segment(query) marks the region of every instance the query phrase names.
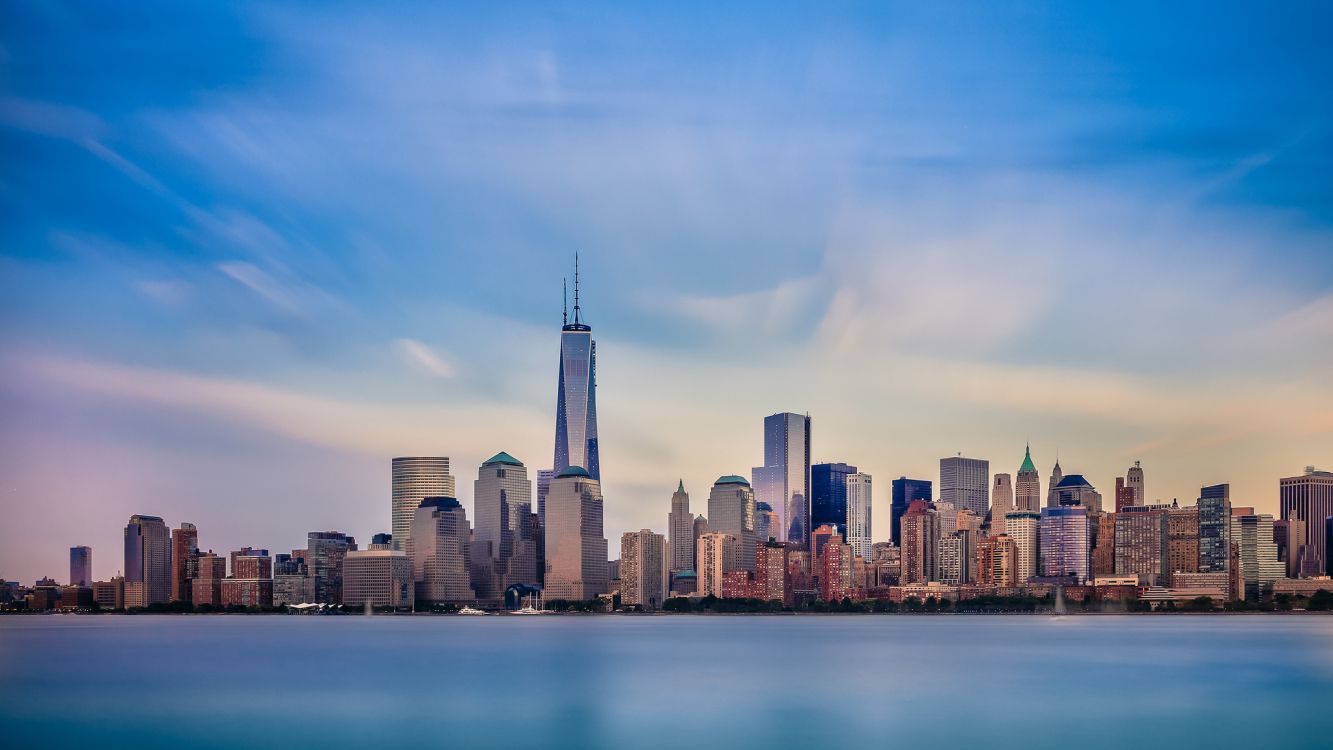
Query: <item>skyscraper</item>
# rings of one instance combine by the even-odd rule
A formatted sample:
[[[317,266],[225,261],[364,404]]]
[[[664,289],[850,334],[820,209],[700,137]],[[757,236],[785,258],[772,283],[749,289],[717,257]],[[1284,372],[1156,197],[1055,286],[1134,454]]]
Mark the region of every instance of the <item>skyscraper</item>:
[[[996,534],[1004,533],[1004,518],[1015,509],[1015,497],[1010,475],[1006,473],[994,474],[991,498],[991,507],[989,513],[991,521],[991,533]]]
[[[603,534],[603,499],[599,482],[580,466],[569,466],[562,470],[551,482],[547,500],[545,534],[545,594],[551,600],[588,600],[606,592],[608,583],[607,558],[608,543]]]
[[[414,607],[415,591],[412,564],[405,553],[399,550],[369,549],[348,551],[344,560],[342,572],[344,603],[350,606],[390,607],[401,610],[410,610]]]
[[[976,579],[976,564],[977,554],[975,533],[967,528],[940,534],[937,554],[938,580],[946,584],[955,585],[973,583]]]
[[[1015,484],[1015,510],[1024,512],[1037,513],[1041,507],[1040,494],[1040,482],[1039,475],[1031,458],[1030,445],[1025,448],[1025,456],[1017,473]],[[996,527],[996,519],[992,515],[992,529]],[[1000,519],[1000,526],[1004,525],[1004,519]]]
[[[755,598],[767,601],[779,601],[790,605],[791,599],[790,574],[788,568],[788,549],[785,544],[773,541],[764,541],[757,544],[756,559]]]
[[[679,480],[677,489],[673,494],[671,500],[671,510],[668,517],[668,530],[670,549],[670,567],[672,571],[695,569],[694,556],[695,536],[693,531],[694,519],[689,506],[689,496],[683,486],[683,480]]]
[[[798,549],[809,549],[811,477],[810,450],[811,421],[809,416],[792,413],[777,413],[764,418],[764,465],[752,469],[752,479],[757,501],[767,502],[778,515],[779,525],[778,541],[789,541],[795,543]]]
[[[171,601],[191,601],[192,591],[191,580],[197,576],[198,542],[198,533],[194,523],[182,522],[180,527],[172,531],[171,540],[172,547],[171,584]]]
[[[502,451],[484,462],[474,483],[474,510],[476,517],[470,561],[476,596],[483,599],[500,599],[508,587],[515,584],[534,585],[539,582],[537,567],[537,541],[530,524],[532,485],[523,462]]]
[[[1180,508],[1174,503],[1167,512],[1168,520],[1168,572],[1173,578],[1176,573],[1197,573],[1199,564],[1199,508],[1197,506]]]
[[[767,502],[756,502],[755,523],[755,537],[758,542],[766,542],[775,539],[779,532],[780,524],[777,514]]]
[[[1197,506],[1199,514],[1198,526],[1199,542],[1198,571],[1202,573],[1221,573],[1230,571],[1231,547],[1230,527],[1231,523],[1231,508],[1229,494],[1229,484],[1219,484],[1201,488]]]
[[[1100,513],[1102,508],[1102,497],[1081,474],[1072,474],[1063,477],[1051,485],[1050,498],[1054,502],[1047,507],[1060,507],[1081,506],[1088,509],[1090,513]]]
[[[1134,505],[1142,505],[1146,504],[1144,476],[1140,461],[1136,460],[1133,466],[1127,471],[1126,480],[1126,486],[1133,490]]]
[[[624,532],[621,541],[621,604],[638,606],[649,610],[658,608],[664,603],[668,592],[668,567],[666,557],[666,542],[662,535],[645,528],[637,532]]]
[[[133,515],[124,530],[125,595],[127,608],[142,607],[157,603],[166,603],[170,600],[171,588],[170,545],[168,528],[160,517],[144,515]]]
[[[470,566],[470,544],[471,533],[464,508],[454,497],[429,497],[422,500],[415,513],[406,547],[406,555],[410,562],[414,589],[413,600],[432,604],[469,602],[478,596],[471,585]],[[486,596],[493,599],[504,596],[504,588],[488,591]]]
[[[940,486],[938,498],[941,502],[950,502],[959,510],[970,510],[979,517],[984,518],[989,506],[989,464],[987,460],[954,456],[940,459]]]
[[[891,482],[891,533],[893,541],[901,547],[903,543],[901,533],[901,519],[913,501],[920,500],[930,503],[932,499],[932,482],[928,480],[909,479],[905,477],[901,477]]]
[[[1015,545],[1015,578],[1017,585],[1024,585],[1032,576],[1037,575],[1039,551],[1040,515],[1036,512],[1019,510],[1007,515],[1005,521],[1005,532]]]
[[[1254,601],[1268,596],[1272,591],[1273,583],[1283,576],[1283,566],[1278,560],[1272,530],[1273,519],[1271,515],[1250,513],[1239,514],[1238,509],[1233,509],[1231,529],[1232,541],[1237,550],[1238,574],[1243,583],[1245,599]]]
[[[70,573],[69,582],[70,586],[91,587],[93,582],[92,567],[92,549],[87,546],[70,547]]]
[[[843,463],[821,463],[811,465],[810,496],[810,520],[811,528],[817,528],[822,525],[831,524],[837,527],[839,533],[846,537],[847,501],[847,477],[858,472],[857,467]]]
[[[1016,577],[1017,549],[1012,539],[1004,532],[980,540],[978,547],[978,580],[981,585],[1000,587],[1012,587],[1017,585]]]
[[[737,570],[740,556],[739,541],[735,536],[723,533],[707,532],[700,535],[697,546],[696,558],[698,566],[697,573],[697,591],[702,596],[712,596],[721,598],[723,594],[722,587],[725,574]]]
[[[1048,490],[1046,507],[1058,507],[1058,502],[1057,487],[1064,478],[1062,470],[1057,457],[1056,461],[1053,468],[1048,486]]]
[[[592,328],[581,320],[581,315],[578,259],[576,254],[575,268],[573,321],[564,313],[561,340],[553,471],[558,477],[566,468],[577,467],[582,468],[593,481],[600,482],[600,469],[596,404],[596,346],[591,334]]]
[[[940,533],[938,515],[926,500],[914,500],[901,518],[902,541],[900,545],[901,549],[902,570],[901,579],[904,584],[924,583],[937,579],[937,556]]]
[[[846,539],[854,554],[868,560],[871,556],[872,534],[872,477],[868,474],[859,472],[846,476]]]
[[[1115,573],[1122,576],[1137,575],[1142,585],[1163,586],[1169,584],[1169,534],[1167,513],[1169,505],[1130,506],[1115,514]]]
[[[756,539],[754,531],[755,498],[749,482],[737,475],[726,475],[719,478],[711,488],[708,504],[709,531],[733,535],[740,545],[739,569],[754,573],[755,565],[755,545]]]
[[[344,560],[348,552],[358,549],[354,537],[335,531],[308,532],[306,557],[307,565],[314,580],[316,602],[326,604],[342,604],[342,570]],[[410,537],[410,531],[404,534]]]
[[[1141,503],[1136,503],[1136,498],[1134,488],[1127,485],[1125,479],[1117,476],[1115,484],[1114,505],[1116,513],[1127,507],[1132,507]]]
[[[1302,575],[1314,575],[1333,567],[1333,553],[1322,533],[1328,518],[1333,517],[1333,472],[1317,470],[1310,465],[1301,476],[1280,479],[1280,517],[1284,520],[1298,520],[1304,523],[1297,538],[1289,540],[1289,547],[1300,559],[1297,564]]]
[[[1052,508],[1046,508],[1041,511],[1039,536],[1040,568],[1042,576],[1074,576],[1078,584],[1084,583],[1090,577],[1089,510],[1082,506],[1064,506]]]
[[[400,457],[392,459],[391,475],[392,537],[393,549],[402,550],[408,537],[415,512],[422,499],[433,496],[455,497],[455,479],[450,474],[450,461],[448,457]]]

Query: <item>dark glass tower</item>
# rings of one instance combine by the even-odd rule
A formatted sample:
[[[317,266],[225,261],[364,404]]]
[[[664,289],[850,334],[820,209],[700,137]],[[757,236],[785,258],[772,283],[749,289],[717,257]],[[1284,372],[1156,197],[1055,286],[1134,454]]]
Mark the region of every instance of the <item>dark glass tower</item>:
[[[557,474],[574,465],[586,470],[591,478],[600,480],[600,470],[595,395],[595,344],[591,335],[591,327],[581,320],[578,261],[576,256],[573,317],[572,323],[566,312],[562,328],[553,471]]]
[[[901,547],[901,519],[914,500],[932,501],[932,482],[928,480],[909,479],[905,477],[901,477],[892,481],[891,522],[891,532],[893,541]]]
[[[810,527],[812,531],[825,524],[831,524],[836,526],[840,535],[847,539],[847,476],[858,473],[857,467],[842,463],[824,463],[811,465],[811,518]]]

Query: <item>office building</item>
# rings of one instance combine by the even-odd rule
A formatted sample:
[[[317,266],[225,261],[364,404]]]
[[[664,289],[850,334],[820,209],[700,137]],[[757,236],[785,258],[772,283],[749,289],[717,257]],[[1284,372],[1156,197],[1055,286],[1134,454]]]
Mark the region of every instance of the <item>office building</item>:
[[[1317,575],[1332,568],[1330,561],[1333,555],[1323,532],[1328,518],[1333,517],[1333,472],[1318,470],[1310,465],[1301,476],[1283,478],[1279,480],[1280,502],[1280,518],[1284,520],[1299,520],[1302,524],[1300,536],[1288,541],[1296,559],[1294,566],[1301,575]]]
[[[1090,563],[1092,576],[1096,578],[1112,577],[1116,575],[1115,562],[1115,513],[1102,513],[1098,519],[1096,537],[1093,544]]]
[[[594,482],[600,484],[600,465],[596,403],[596,347],[591,327],[581,319],[580,289],[578,260],[576,255],[575,268],[573,320],[565,311],[562,325],[553,470],[557,479],[570,467],[580,468]]]
[[[222,583],[227,573],[227,559],[211,552],[205,553],[200,553],[196,559],[197,569],[197,577],[191,581],[191,601],[195,607],[209,606],[214,607],[222,607]]]
[[[171,598],[171,566],[169,532],[161,517],[134,514],[124,530],[124,572],[127,608],[146,607],[152,604],[166,604]]]
[[[1000,534],[1004,532],[1004,518],[1015,509],[1015,502],[1014,491],[1010,475],[1006,473],[1001,473],[994,476],[991,495],[991,507],[987,513],[982,516],[987,521],[992,534]]]
[[[314,579],[316,603],[329,604],[342,604],[342,574],[343,564],[346,554],[358,548],[354,537],[335,531],[324,532],[309,532],[307,539],[306,563]],[[410,531],[404,531],[404,537],[410,535]]]
[[[342,581],[342,592],[345,605],[354,607],[389,608],[411,611],[415,606],[415,586],[412,563],[405,553],[397,549],[348,550],[343,560]]]
[[[673,494],[671,500],[671,510],[668,517],[668,532],[670,548],[670,568],[674,571],[695,569],[694,554],[695,550],[694,517],[690,509],[690,498],[683,486],[683,480],[679,480],[677,489]]]
[[[1090,562],[1090,544],[1089,511],[1086,507],[1074,505],[1042,509],[1040,516],[1039,543],[1039,555],[1041,575],[1045,577],[1073,577],[1080,586],[1091,577]]]
[[[221,582],[221,606],[226,607],[238,606],[242,607],[265,608],[272,606],[272,577],[273,571],[271,558],[267,550],[246,547],[241,550],[232,552],[230,556],[232,575]]]
[[[767,502],[757,502],[755,516],[755,539],[759,542],[774,541],[779,533],[780,525],[777,514]]]
[[[1125,478],[1121,477],[1117,477],[1115,481],[1114,508],[1117,513],[1127,507],[1132,507],[1137,505],[1134,489],[1127,485]]]
[[[178,528],[171,531],[171,601],[191,601],[192,591],[191,580],[197,576],[198,540],[198,531],[194,524],[183,521]]]
[[[932,482],[928,480],[909,479],[904,476],[891,482],[891,492],[890,525],[892,540],[902,548],[903,540],[901,534],[901,519],[913,502],[920,500],[930,504],[932,500]]]
[[[454,497],[430,497],[422,500],[415,514],[405,552],[411,566],[414,589],[413,600],[428,604],[448,604],[469,602],[477,598],[472,583],[469,540],[473,537],[464,508]],[[492,582],[490,599],[503,599],[504,589],[495,590]]]
[[[1102,511],[1102,497],[1083,476],[1078,474],[1072,474],[1063,477],[1054,484],[1050,494],[1053,501],[1048,507],[1065,507],[1080,506],[1086,508],[1089,513],[1096,514]]]
[[[1017,548],[1012,539],[1004,532],[981,539],[978,544],[978,581],[979,585],[1005,588],[1017,586]]]
[[[93,583],[93,600],[102,610],[117,610],[124,609],[124,577],[116,576],[107,581],[97,581]]]
[[[776,541],[790,541],[797,544],[799,549],[806,549],[809,545],[811,480],[810,445],[811,421],[809,416],[792,413],[777,413],[764,418],[764,464],[752,470],[752,480],[757,502],[766,502],[778,515],[780,534]]]
[[[940,530],[938,515],[928,502],[921,500],[917,500],[912,502],[901,518],[902,542],[901,546],[902,564],[902,584],[923,583],[937,579],[937,555]]]
[[[532,511],[532,486],[523,463],[502,451],[483,463],[474,482],[474,506],[476,521],[470,553],[473,586],[477,597],[490,600],[503,598],[505,589],[513,585],[534,585],[539,584],[536,531],[528,521]]]
[[[1057,491],[1057,487],[1063,481],[1064,477],[1057,455],[1057,459],[1053,467],[1049,483],[1046,503],[1046,507],[1058,507],[1059,503]]]
[[[1040,521],[1040,513],[1020,510],[1007,515],[1005,521],[1005,532],[1015,544],[1015,577],[1018,585],[1022,585],[1038,573]]]
[[[976,582],[977,540],[976,533],[968,528],[940,534],[937,552],[938,580],[949,585],[967,584]]]
[[[1198,511],[1199,545],[1198,571],[1202,573],[1230,572],[1231,548],[1230,526],[1231,512],[1229,484],[1219,484],[1201,488],[1197,506]]]
[[[872,478],[869,474],[858,472],[846,476],[846,520],[844,524],[844,534],[846,541],[852,548],[854,554],[866,559],[870,559],[872,540]]]
[[[275,555],[273,567],[273,583],[272,598],[274,606],[315,603],[315,589],[314,578],[310,574],[303,554],[294,554],[280,553]]]
[[[1126,486],[1133,492],[1133,505],[1140,506],[1147,504],[1145,492],[1144,476],[1140,461],[1136,460],[1133,466],[1127,471],[1126,478]]]
[[[748,481],[738,475],[727,475],[719,477],[711,489],[708,504],[709,529],[713,532],[734,535],[741,546],[739,563],[740,569],[751,572],[755,569],[755,545],[756,539],[754,531],[755,495]]]
[[[580,466],[568,466],[552,480],[547,500],[545,535],[545,594],[548,600],[590,600],[607,591],[608,581],[607,558],[608,544],[603,534],[603,499],[599,482]]]
[[[787,544],[775,541],[762,541],[757,544],[756,557],[756,572],[754,584],[754,597],[766,601],[779,601],[789,606],[791,602],[791,591]]]
[[[1173,502],[1171,507],[1167,512],[1168,534],[1168,571],[1172,577],[1171,586],[1177,587],[1173,577],[1178,573],[1199,573],[1199,507],[1195,506],[1182,508]]]
[[[423,498],[433,496],[456,496],[455,478],[450,474],[450,459],[446,457],[400,457],[392,459],[391,472],[391,497],[393,549],[403,549],[409,533],[415,511]]]
[[[818,575],[821,598],[825,601],[837,601],[855,596],[856,592],[853,582],[853,553],[851,547],[845,543],[833,524],[829,524],[818,528],[826,528],[833,531],[824,543],[818,557]]]
[[[857,467],[843,463],[820,463],[811,465],[810,498],[810,528],[817,528],[826,524],[834,525],[840,534],[846,537],[847,499],[847,477],[857,473]]]
[[[657,609],[666,601],[668,590],[667,544],[664,537],[646,528],[636,532],[624,532],[621,539],[621,562],[620,579],[621,603],[625,606],[639,606],[646,610]]]
[[[1041,506],[1040,478],[1036,468],[1031,458],[1030,445],[1025,447],[1025,455],[1015,478],[1015,511],[1038,513]],[[992,515],[992,529],[996,529],[997,523],[1002,529],[1007,520],[1007,513],[1003,518],[997,519]]]
[[[1137,576],[1141,585],[1164,587],[1169,583],[1169,549],[1168,512],[1171,506],[1161,505],[1130,506],[1115,514],[1115,571],[1118,576]]]
[[[92,552],[91,547],[85,546],[70,547],[70,569],[69,582],[71,586],[90,587],[93,581],[92,568]]]
[[[966,509],[983,518],[989,508],[989,462],[985,460],[955,456],[940,459],[940,482],[938,500],[953,504],[959,511]]]
[[[1243,586],[1243,595],[1246,600],[1255,601],[1271,596],[1274,583],[1283,577],[1283,566],[1278,560],[1272,529],[1273,519],[1271,515],[1253,513],[1251,509],[1233,509],[1231,529],[1232,542],[1236,550],[1236,560],[1239,566],[1237,574]]]
[[[727,573],[739,570],[740,544],[739,539],[733,535],[716,532],[708,532],[700,535],[696,555],[699,566],[697,573],[697,591],[700,596],[708,596],[723,597],[723,578]]]

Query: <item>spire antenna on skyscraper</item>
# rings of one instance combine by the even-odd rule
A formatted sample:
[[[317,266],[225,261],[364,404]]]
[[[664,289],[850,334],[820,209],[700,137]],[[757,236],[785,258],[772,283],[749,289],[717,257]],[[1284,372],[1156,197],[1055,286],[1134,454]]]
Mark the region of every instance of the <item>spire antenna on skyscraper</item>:
[[[574,322],[577,324],[581,322],[580,317],[579,279],[579,263],[578,254],[576,251],[575,258],[575,273],[574,296]]]
[[[567,278],[562,278],[562,325],[568,325],[568,301]]]

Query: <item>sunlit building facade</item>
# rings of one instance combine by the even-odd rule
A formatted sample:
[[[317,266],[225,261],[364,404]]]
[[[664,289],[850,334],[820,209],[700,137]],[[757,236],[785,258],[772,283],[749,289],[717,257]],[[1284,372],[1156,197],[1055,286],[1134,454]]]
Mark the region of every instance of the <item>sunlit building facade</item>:
[[[449,604],[470,602],[477,597],[472,585],[470,559],[470,541],[472,534],[464,508],[454,497],[430,497],[422,500],[415,513],[405,553],[410,562],[414,587],[413,600],[431,604]],[[498,593],[494,593],[491,598],[504,597],[502,588]]]
[[[777,413],[764,418],[764,466],[752,468],[752,479],[757,501],[767,502],[779,517],[777,541],[792,541],[801,549],[808,548],[810,530],[811,463],[810,444],[811,421],[809,416],[792,413]]]
[[[606,592],[608,584],[607,554],[608,544],[603,534],[603,498],[599,482],[581,467],[571,466],[561,471],[552,481],[547,499],[545,534],[545,593],[548,600],[588,600]]]
[[[416,508],[425,497],[439,496],[456,497],[455,479],[450,473],[450,459],[446,457],[399,457],[392,459],[391,471],[392,544],[394,549],[402,550],[408,537]]]

